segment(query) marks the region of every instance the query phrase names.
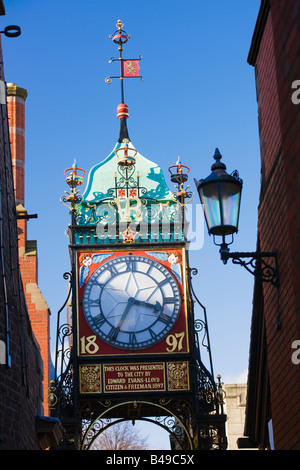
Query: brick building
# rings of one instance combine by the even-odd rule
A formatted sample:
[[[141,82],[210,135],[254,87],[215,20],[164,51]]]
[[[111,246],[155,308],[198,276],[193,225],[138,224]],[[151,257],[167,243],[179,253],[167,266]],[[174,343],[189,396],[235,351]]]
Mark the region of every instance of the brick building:
[[[296,87],[300,88],[300,2],[293,0],[262,0],[253,36],[248,58],[248,63],[254,67],[257,95],[261,161],[261,185],[258,212],[258,248],[262,251],[276,251],[278,259],[279,289],[267,283],[255,282],[251,333],[245,433],[251,439],[253,445],[263,449],[269,448],[277,450],[300,450],[300,413],[299,394],[300,372],[299,355],[294,348],[300,347],[300,151],[300,107]]]
[[[41,350],[43,365],[43,380],[44,398],[43,403],[45,416],[49,414],[47,398],[49,392],[50,374],[50,310],[38,286],[38,268],[37,245],[36,240],[27,240],[27,224],[32,216],[28,214],[24,206],[25,204],[25,101],[27,97],[27,91],[13,83],[7,83],[7,104],[11,149],[12,165],[14,181],[16,207],[17,213],[19,256],[19,261],[22,279],[29,316],[33,331]]]
[[[0,279],[0,345],[1,349],[0,372],[0,394],[1,398],[0,415],[0,449],[39,449],[38,442],[35,430],[35,415],[43,414],[42,405],[42,383],[43,369],[40,348],[32,331],[19,269],[17,215],[14,194],[14,188],[10,147],[2,54],[1,50],[1,68],[0,72],[1,86],[0,154],[0,246],[1,250],[0,265],[1,274]],[[3,5],[1,1],[0,6],[1,15],[5,14]]]
[[[27,241],[26,227],[28,215],[24,207],[24,107],[26,91],[14,85],[7,86],[5,81],[1,41],[0,37],[0,110],[1,114],[0,125],[0,398],[0,450],[34,450],[43,449],[58,443],[63,431],[58,420],[47,418],[48,410],[47,402],[49,378],[49,310],[38,288],[37,281],[37,267],[36,242]],[[5,9],[2,0],[0,0],[0,15],[5,15]]]

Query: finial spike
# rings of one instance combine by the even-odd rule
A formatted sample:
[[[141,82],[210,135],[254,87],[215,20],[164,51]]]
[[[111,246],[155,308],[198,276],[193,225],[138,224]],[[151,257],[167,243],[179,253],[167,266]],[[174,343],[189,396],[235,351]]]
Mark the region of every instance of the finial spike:
[[[214,157],[212,157],[216,160],[220,160],[222,157],[218,148],[216,148],[215,151]]]
[[[120,19],[118,20],[116,25],[119,30],[121,30],[124,26],[124,24],[122,24],[122,21]]]
[[[222,156],[218,148],[216,148],[215,151],[213,158],[215,159],[215,163],[211,166],[211,170],[213,171],[218,169],[222,169],[226,170],[226,166],[222,161],[221,163]]]

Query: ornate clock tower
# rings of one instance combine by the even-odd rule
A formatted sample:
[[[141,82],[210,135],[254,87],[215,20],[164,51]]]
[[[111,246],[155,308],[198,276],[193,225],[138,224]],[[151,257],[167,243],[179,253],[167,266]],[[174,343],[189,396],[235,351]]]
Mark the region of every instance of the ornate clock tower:
[[[68,311],[68,324],[63,326],[58,315],[57,352],[55,367],[55,379],[52,383],[50,400],[53,416],[58,416],[67,431],[64,446],[72,445],[77,449],[89,449],[96,437],[114,422],[141,419],[154,422],[167,430],[173,447],[188,450],[217,448],[225,450],[226,444],[221,383],[214,384],[209,340],[206,344],[211,371],[202,363],[197,333],[202,329],[207,341],[208,333],[205,310],[194,295],[191,280],[193,270],[189,267],[185,207],[194,196],[184,188],[188,178],[189,168],[178,162],[169,168],[171,181],[177,186],[175,192],[170,191],[160,166],[141,155],[130,140],[127,126],[128,108],[124,101],[124,78],[139,77],[140,58],[127,60],[122,58],[123,46],[129,38],[119,19],[112,41],[118,45],[119,57],[120,69],[120,77],[106,77],[107,84],[114,78],[119,78],[121,85],[121,103],[116,110],[120,125],[119,139],[110,155],[90,170],[83,193],[79,191],[85,172],[75,164],[64,172],[70,189],[61,200],[70,208],[71,220],[68,230],[70,241],[71,273],[65,274],[71,282],[67,301]],[[195,301],[202,307],[204,319],[196,319],[194,308]]]

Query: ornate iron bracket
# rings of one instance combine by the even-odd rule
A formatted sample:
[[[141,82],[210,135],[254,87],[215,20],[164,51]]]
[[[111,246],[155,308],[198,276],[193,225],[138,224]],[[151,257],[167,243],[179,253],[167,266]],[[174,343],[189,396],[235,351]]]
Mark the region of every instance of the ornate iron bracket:
[[[191,293],[191,297],[193,301],[197,303],[203,312],[203,319],[195,319],[194,322],[195,333],[197,337],[198,350],[200,345],[198,336],[199,332],[203,331],[204,333],[202,341],[202,345],[207,351],[209,357],[210,369],[210,373],[212,380],[214,375],[210,343],[206,310],[205,306],[201,303],[197,296],[193,287],[192,276],[198,275],[198,270],[195,268],[189,268],[189,277]],[[200,360],[200,350],[197,358]]]
[[[71,318],[67,318],[66,321],[62,321],[61,315],[64,309],[68,306],[72,291],[72,272],[66,272],[63,276],[64,279],[69,281],[68,291],[66,299],[64,303],[57,314],[56,348],[54,368],[54,378],[50,384],[49,404],[50,406],[52,416],[62,415],[62,409],[72,405],[73,401],[73,385],[72,352],[72,340],[73,331],[71,323]]]
[[[277,257],[276,252],[236,252],[230,253],[227,247],[224,248],[221,244],[220,255],[221,253],[221,259],[225,265],[230,258],[233,264],[238,264],[244,267],[244,268],[258,279],[259,279],[263,282],[269,282],[274,286],[278,288],[279,286],[278,268],[277,263]],[[269,259],[273,260],[272,264],[268,263]],[[247,262],[244,258],[250,258]]]

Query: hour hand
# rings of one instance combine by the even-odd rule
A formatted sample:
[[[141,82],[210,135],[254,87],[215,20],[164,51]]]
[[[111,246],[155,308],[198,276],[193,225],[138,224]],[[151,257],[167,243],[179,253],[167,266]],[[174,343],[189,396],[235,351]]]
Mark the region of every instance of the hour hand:
[[[158,312],[163,309],[162,308],[162,307],[158,301],[154,304],[144,301],[135,300],[134,303],[136,305],[138,305],[148,307],[153,309],[154,311]]]

